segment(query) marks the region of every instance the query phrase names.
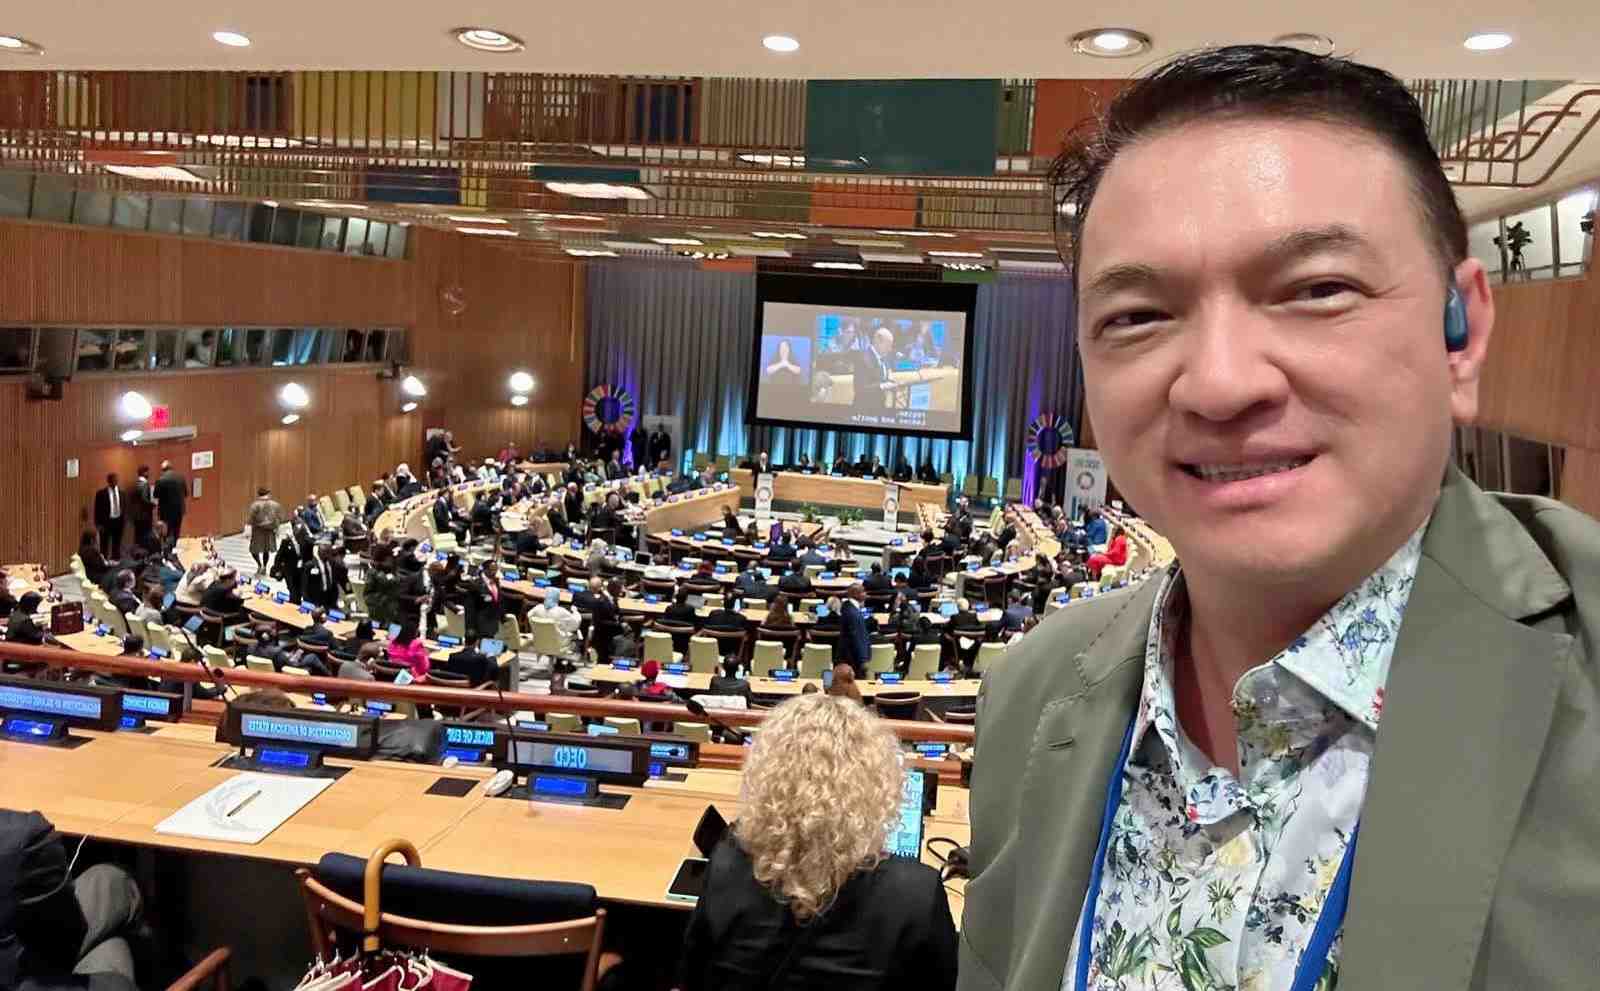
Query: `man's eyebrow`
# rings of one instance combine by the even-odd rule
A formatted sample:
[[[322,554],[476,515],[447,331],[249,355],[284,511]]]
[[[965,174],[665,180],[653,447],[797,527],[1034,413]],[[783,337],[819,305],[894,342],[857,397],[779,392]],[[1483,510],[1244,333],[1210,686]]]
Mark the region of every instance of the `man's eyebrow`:
[[[1081,296],[1086,299],[1113,294],[1120,291],[1148,286],[1161,281],[1161,274],[1156,268],[1142,263],[1121,263],[1099,271],[1082,287]]]

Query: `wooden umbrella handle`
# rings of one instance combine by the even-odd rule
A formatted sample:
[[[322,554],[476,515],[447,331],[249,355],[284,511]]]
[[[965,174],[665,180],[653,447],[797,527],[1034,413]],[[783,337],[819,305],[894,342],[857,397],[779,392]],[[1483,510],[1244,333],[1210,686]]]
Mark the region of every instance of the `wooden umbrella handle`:
[[[363,952],[374,953],[380,949],[379,929],[381,916],[380,901],[381,871],[384,863],[389,855],[398,852],[404,857],[407,864],[414,867],[420,866],[420,857],[414,845],[405,839],[393,838],[381,843],[368,858],[364,873],[363,906]]]

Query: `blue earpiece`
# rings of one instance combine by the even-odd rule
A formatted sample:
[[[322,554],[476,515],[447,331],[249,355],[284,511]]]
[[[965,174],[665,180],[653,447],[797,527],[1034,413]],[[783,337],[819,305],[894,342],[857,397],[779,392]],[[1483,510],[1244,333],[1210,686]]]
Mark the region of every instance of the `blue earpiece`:
[[[1448,289],[1444,312],[1444,334],[1446,350],[1452,353],[1465,350],[1469,342],[1469,327],[1465,303],[1456,285],[1452,283]]]

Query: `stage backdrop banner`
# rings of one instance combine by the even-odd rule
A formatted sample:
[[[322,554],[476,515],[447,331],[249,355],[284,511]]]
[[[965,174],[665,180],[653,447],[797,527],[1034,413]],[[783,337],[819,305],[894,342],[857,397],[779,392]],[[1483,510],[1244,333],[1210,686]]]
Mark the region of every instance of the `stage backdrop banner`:
[[[889,481],[884,483],[884,492],[882,505],[884,526],[892,532],[897,530],[899,509],[901,500],[901,486],[895,482]]]
[[[1096,449],[1070,448],[1066,465],[1068,508],[1069,514],[1073,519],[1086,509],[1098,507],[1104,503],[1107,487],[1107,478],[1104,462]]]
[[[764,520],[770,517],[775,479],[775,473],[759,473],[756,478],[754,498],[756,515],[758,519]]]

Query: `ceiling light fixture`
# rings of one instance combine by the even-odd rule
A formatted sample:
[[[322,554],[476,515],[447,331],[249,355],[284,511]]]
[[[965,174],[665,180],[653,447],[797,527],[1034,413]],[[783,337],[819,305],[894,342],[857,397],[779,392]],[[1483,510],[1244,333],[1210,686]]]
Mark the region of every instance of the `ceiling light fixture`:
[[[575,257],[619,257],[617,251],[607,250],[572,248],[565,249],[567,255]]]
[[[1151,49],[1152,42],[1149,36],[1136,30],[1124,28],[1096,28],[1074,34],[1069,40],[1069,45],[1075,53],[1105,58],[1125,58],[1141,54]]]
[[[1509,46],[1514,42],[1510,34],[1502,32],[1487,32],[1472,35],[1464,40],[1464,47],[1472,51],[1491,51],[1503,49]]]
[[[118,406],[121,415],[126,419],[139,421],[146,420],[151,416],[153,411],[152,404],[140,393],[136,391],[127,391],[121,396]]]
[[[998,253],[1058,255],[1058,250],[1054,248],[1042,247],[1007,246],[991,246],[992,251]]]
[[[946,250],[931,250],[926,253],[931,257],[968,258],[984,258],[983,253],[979,252],[956,251]]]
[[[170,165],[152,166],[106,165],[102,167],[108,172],[130,178],[149,181],[161,181],[191,183],[202,183],[207,181],[184,168]]]
[[[821,261],[813,263],[813,268],[818,269],[845,270],[859,271],[864,270],[865,266],[863,264],[855,262],[842,262]]]
[[[779,53],[791,53],[798,50],[800,43],[792,36],[777,34],[764,36],[762,43],[765,48],[771,51]]]
[[[241,48],[250,46],[251,42],[249,38],[241,33],[223,30],[213,32],[212,37],[216,42],[229,47]]]
[[[546,182],[546,188],[555,193],[579,198],[600,199],[648,200],[652,195],[643,189],[633,186],[596,182],[553,182]]]
[[[143,431],[139,429],[129,429],[119,435],[119,439],[124,442],[132,442],[137,440],[143,435]]]
[[[664,237],[654,237],[650,239],[655,243],[663,245],[686,246],[701,246],[705,243],[697,238]]]
[[[290,382],[283,386],[279,394],[280,402],[285,406],[291,409],[301,409],[309,405],[309,394],[305,388],[298,383]]]
[[[1308,53],[1321,56],[1332,55],[1335,46],[1331,38],[1325,35],[1309,32],[1294,32],[1275,37],[1271,43],[1275,45],[1295,48]]]
[[[300,415],[296,413],[290,413],[283,416],[280,421],[281,424],[287,426],[297,423],[300,419]]]
[[[511,405],[518,407],[522,407],[527,405],[529,401],[529,396],[518,394],[512,396],[510,399]]]
[[[510,376],[508,382],[510,390],[516,393],[528,393],[534,388],[534,381],[531,375],[525,371],[517,371]]]
[[[505,225],[510,221],[500,218],[466,215],[445,215],[445,219],[461,223],[476,224]]]
[[[792,155],[777,153],[743,153],[738,155],[738,159],[747,163],[788,168],[804,168],[806,160],[804,155]]]
[[[481,27],[460,27],[451,32],[458,42],[475,50],[499,54],[512,53],[523,50],[525,46],[521,39],[513,35],[493,29]]]
[[[0,54],[39,55],[43,54],[44,49],[38,44],[18,36],[0,35]]]
[[[806,235],[795,232],[751,231],[753,237],[767,239],[778,239],[801,240],[807,239]]]
[[[410,413],[418,408],[418,403],[414,401],[408,401],[402,405],[400,410],[402,414]]]
[[[948,232],[913,230],[877,230],[876,233],[883,235],[923,238],[933,238],[954,239],[958,235]]]
[[[365,211],[369,209],[367,205],[341,203],[323,200],[310,200],[308,201],[297,201],[295,205],[305,208],[337,210],[350,210]]]
[[[453,229],[458,233],[507,237],[515,237],[519,236],[517,231],[502,228],[482,227],[458,227]]]
[[[427,395],[428,391],[424,383],[416,375],[408,375],[400,383],[401,390],[407,395],[420,398]]]

